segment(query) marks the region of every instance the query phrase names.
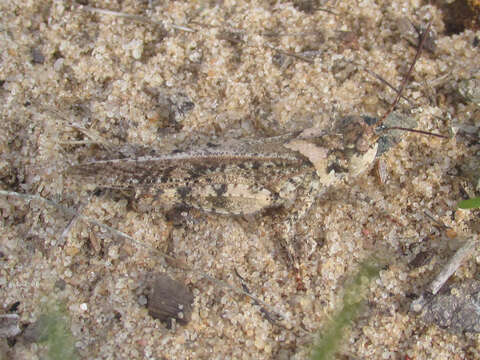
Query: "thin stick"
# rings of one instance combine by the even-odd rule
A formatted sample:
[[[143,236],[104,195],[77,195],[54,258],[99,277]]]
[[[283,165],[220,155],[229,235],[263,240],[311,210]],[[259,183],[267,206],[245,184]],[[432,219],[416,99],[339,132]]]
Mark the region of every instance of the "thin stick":
[[[63,244],[65,243],[66,239],[77,222],[79,218],[76,214],[70,221],[69,223],[62,233],[60,237],[60,243]],[[85,206],[86,205],[82,205],[78,211],[77,212],[77,213],[81,213]]]
[[[411,304],[411,310],[415,312],[420,312],[427,302],[427,298],[432,295],[436,295],[445,283],[457,270],[467,258],[471,256],[475,249],[480,243],[479,239],[475,236],[475,237],[468,239],[464,245],[457,250],[444,267],[427,288],[424,294],[423,294]]]
[[[273,50],[281,54],[288,56],[293,57],[298,59],[309,63],[312,64],[314,63],[314,60],[311,59],[301,55],[294,53],[288,52],[284,50],[277,48],[272,45],[266,43],[266,44],[262,45],[265,47]]]
[[[429,290],[433,295],[437,294],[446,281],[450,278],[465,260],[472,254],[479,242],[478,238],[474,237],[474,238],[468,240],[463,246],[458,249],[442,270],[436,277],[429,286]]]
[[[260,311],[268,321],[274,324],[277,324],[277,319],[275,318],[277,314],[272,315],[271,313],[261,306],[262,305],[255,301],[253,301],[254,304],[260,306]],[[239,278],[242,285],[243,290],[248,293],[250,294],[251,293],[246,284],[245,280],[238,272],[236,268],[234,268],[235,275]]]
[[[79,9],[86,11],[92,12],[119,17],[122,17],[134,21],[145,23],[149,23],[163,26],[164,24],[163,22],[155,21],[147,17],[139,15],[135,15],[121,12],[114,11],[106,9],[97,8],[89,6],[80,6]],[[184,26],[171,23],[166,24],[174,29],[193,33],[197,31],[193,29],[185,26]]]
[[[372,76],[389,87],[398,94],[399,93],[401,94],[400,90],[397,89],[391,84],[386,80],[379,75],[365,67],[359,64],[355,64],[354,62],[351,62],[358,66],[361,66],[363,69],[365,71]],[[401,98],[408,102],[411,106],[414,106],[413,102],[409,99],[403,95],[401,95]]]
[[[444,230],[450,229],[452,228],[448,226],[438,220],[426,210],[427,211],[424,211],[425,216],[427,216],[430,220],[434,222],[440,227]]]

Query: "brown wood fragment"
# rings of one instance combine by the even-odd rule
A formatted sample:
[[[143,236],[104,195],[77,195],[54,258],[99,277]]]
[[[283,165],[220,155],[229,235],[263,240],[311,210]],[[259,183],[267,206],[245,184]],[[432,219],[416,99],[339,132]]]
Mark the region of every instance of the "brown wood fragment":
[[[164,274],[159,274],[154,277],[151,283],[147,306],[150,315],[154,318],[166,323],[168,327],[172,326],[173,320],[182,325],[186,325],[191,320],[192,305],[194,300],[194,296],[186,286]]]

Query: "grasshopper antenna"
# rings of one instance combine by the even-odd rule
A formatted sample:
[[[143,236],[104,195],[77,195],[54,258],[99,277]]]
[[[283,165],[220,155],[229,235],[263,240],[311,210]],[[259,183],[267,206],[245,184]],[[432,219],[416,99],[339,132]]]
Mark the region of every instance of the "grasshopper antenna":
[[[385,113],[379,121],[377,126],[381,125],[389,114],[394,110],[402,96],[403,91],[405,87],[417,61],[420,56],[422,50],[431,27],[432,22],[431,20],[428,24],[426,29],[423,33],[421,38],[414,58],[407,73],[404,78],[398,91],[394,101],[391,105],[389,109]],[[443,138],[447,138],[449,137],[440,134],[432,133],[425,131],[406,128],[400,127],[390,127],[386,128],[384,127],[380,129],[383,131],[390,130],[400,130],[407,131]]]
[[[421,39],[414,58],[406,75],[405,75],[394,101],[391,105],[387,112],[381,118],[379,123],[382,124],[386,117],[394,110],[398,103],[405,87],[417,61],[420,55],[432,23],[431,20],[428,24],[426,29],[422,35]]]

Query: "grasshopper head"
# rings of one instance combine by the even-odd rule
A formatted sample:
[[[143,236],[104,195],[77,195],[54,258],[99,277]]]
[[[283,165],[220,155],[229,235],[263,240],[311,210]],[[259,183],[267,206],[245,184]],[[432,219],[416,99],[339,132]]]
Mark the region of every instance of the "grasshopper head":
[[[378,136],[373,127],[377,120],[378,119],[366,116],[351,115],[353,116],[348,116],[341,119],[337,127],[336,132],[343,135],[343,141],[345,149],[350,149],[361,154],[366,153],[378,139]]]

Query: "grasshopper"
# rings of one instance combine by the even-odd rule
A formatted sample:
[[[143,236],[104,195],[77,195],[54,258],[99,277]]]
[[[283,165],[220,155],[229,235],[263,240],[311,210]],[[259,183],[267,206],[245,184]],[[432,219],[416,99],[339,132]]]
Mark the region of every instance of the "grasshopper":
[[[256,140],[241,140],[209,141],[205,145],[189,150],[176,150],[170,153],[152,152],[148,155],[134,157],[92,161],[73,166],[69,171],[74,175],[94,184],[99,188],[133,190],[137,198],[152,198],[167,210],[177,207],[192,207],[202,211],[225,215],[252,215],[268,209],[282,206],[287,208],[290,214],[284,225],[289,229],[304,216],[315,197],[345,178],[357,176],[369,167],[377,155],[378,142],[370,140],[373,135],[363,117],[344,118],[333,133],[317,133],[313,129],[286,135]]]
[[[351,116],[341,119],[331,131],[309,129],[281,136],[259,139],[230,139],[219,141],[209,141],[191,148],[164,152],[153,150],[143,150],[132,156],[89,161],[71,167],[69,172],[76,177],[102,188],[133,192],[138,199],[149,199],[150,205],[159,206],[168,211],[175,208],[194,208],[207,213],[243,216],[259,214],[271,208],[285,208],[288,215],[282,220],[276,223],[275,230],[286,249],[290,261],[298,269],[298,260],[290,240],[296,236],[296,225],[306,214],[315,200],[329,189],[343,181],[357,177],[366,171],[378,156],[385,151],[384,141],[392,141],[393,135],[387,140],[385,136],[381,136],[383,126],[389,122],[394,121],[394,117],[387,117],[398,101],[405,84],[405,80],[390,110],[380,121],[367,116]],[[411,72],[423,45],[425,34],[421,40],[409,73]]]

